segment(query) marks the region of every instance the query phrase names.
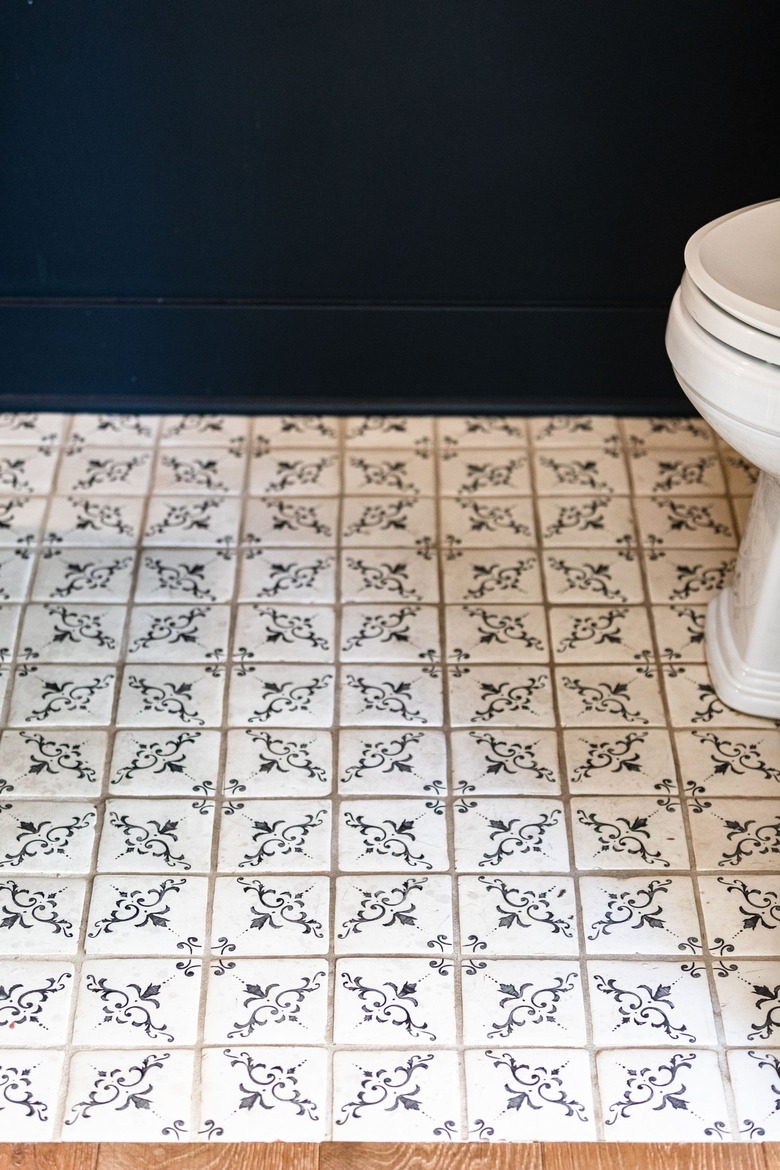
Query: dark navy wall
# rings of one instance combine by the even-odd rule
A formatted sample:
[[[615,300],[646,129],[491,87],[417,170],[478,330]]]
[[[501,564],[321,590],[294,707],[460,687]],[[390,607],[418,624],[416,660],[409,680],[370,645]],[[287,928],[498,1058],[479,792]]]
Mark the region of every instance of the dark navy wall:
[[[685,409],[663,355],[663,322],[679,276],[685,239],[702,222],[734,207],[780,195],[780,166],[773,146],[780,94],[780,5],[727,0],[189,0],[5,0],[0,7],[0,106],[4,158],[0,183],[0,390],[4,401],[61,405],[267,409],[586,409],[650,411]]]

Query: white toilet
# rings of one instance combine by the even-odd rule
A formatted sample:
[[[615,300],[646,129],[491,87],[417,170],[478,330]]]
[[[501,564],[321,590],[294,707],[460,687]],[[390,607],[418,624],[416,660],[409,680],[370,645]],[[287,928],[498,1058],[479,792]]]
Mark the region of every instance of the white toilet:
[[[780,199],[744,208],[707,224],[692,236],[685,249],[686,270],[671,307],[666,334],[666,348],[679,383],[697,410],[726,442],[761,469],[746,529],[739,552],[733,584],[711,601],[707,616],[706,649],[712,683],[721,700],[738,711],[780,719]]]

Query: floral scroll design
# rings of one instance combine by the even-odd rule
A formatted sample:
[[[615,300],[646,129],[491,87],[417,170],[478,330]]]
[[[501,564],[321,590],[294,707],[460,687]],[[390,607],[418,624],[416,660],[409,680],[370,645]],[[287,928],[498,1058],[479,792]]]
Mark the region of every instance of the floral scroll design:
[[[479,862],[479,866],[499,866],[513,856],[542,852],[545,837],[548,832],[559,824],[562,814],[560,809],[555,808],[548,812],[540,812],[535,819],[525,821],[521,818],[501,819],[490,819],[488,823],[491,830],[488,838],[496,846],[492,852],[485,852]]]
[[[150,926],[159,929],[170,930],[171,896],[178,895],[186,884],[186,879],[165,879],[158,885],[148,889],[124,890],[115,887],[116,903],[108,915],[96,920],[87,937],[96,938],[103,934],[110,934],[118,927],[131,926],[141,929]]]
[[[338,1116],[334,1124],[339,1125],[362,1117],[366,1110],[378,1108],[385,1112],[394,1112],[400,1109],[413,1112],[423,1112],[420,1095],[422,1090],[422,1078],[418,1075],[429,1068],[435,1059],[433,1053],[424,1056],[416,1054],[409,1056],[407,1060],[391,1069],[381,1068],[373,1070],[361,1069],[360,1089],[355,1095],[355,1099],[343,1105]]]
[[[256,596],[265,599],[272,599],[286,593],[315,589],[323,573],[333,566],[333,557],[316,557],[309,563],[298,563],[291,561],[275,561],[270,564],[268,571],[269,583],[256,589]]]
[[[577,809],[577,818],[580,824],[592,830],[600,844],[599,852],[625,853],[640,860],[649,865],[670,866],[670,862],[662,856],[660,850],[653,850],[650,845],[651,835],[647,828],[648,817],[614,817],[612,821],[599,818],[598,813]]]
[[[27,1024],[34,1024],[46,1031],[46,1025],[41,1018],[47,1004],[52,997],[65,990],[67,983],[73,976],[69,970],[58,975],[45,978],[39,986],[25,987],[24,983],[18,982],[5,986],[0,984],[0,1029],[5,1028],[11,1029]]]
[[[124,855],[150,856],[160,860],[167,867],[188,870],[192,867],[183,854],[172,852],[179,839],[177,831],[180,822],[169,819],[165,821],[150,818],[146,822],[136,823],[132,821],[129,814],[120,814],[112,808],[108,815],[109,824],[125,838]]]
[[[416,996],[418,983],[407,981],[400,983],[386,981],[379,987],[368,986],[360,975],[353,976],[344,970],[342,974],[342,984],[346,990],[355,994],[360,1003],[363,1023],[390,1024],[399,1028],[413,1039],[426,1038],[432,1042],[436,1042],[436,1035],[428,1027],[427,1023],[414,1018],[413,1011],[420,1006]]]
[[[502,565],[498,563],[486,564],[474,564],[471,568],[473,587],[467,590],[465,596],[474,600],[480,600],[494,592],[507,592],[513,595],[520,589],[522,577],[536,566],[536,561],[534,557],[519,558],[513,565]]]
[[[579,679],[563,675],[562,681],[565,688],[575,693],[579,698],[585,712],[618,715],[627,722],[649,723],[648,719],[638,710],[631,710],[628,705],[630,698],[629,684],[625,682],[585,684]]]
[[[159,557],[145,556],[144,561],[145,568],[156,575],[158,587],[170,593],[181,593],[191,596],[194,600],[212,602],[216,601],[216,595],[208,586],[206,579],[206,565],[198,561],[181,561],[175,564],[167,563]]]
[[[61,935],[66,939],[72,939],[74,935],[74,923],[59,913],[57,901],[59,891],[46,892],[21,886],[13,879],[0,880],[0,930],[29,930],[37,926],[49,927],[53,935]]]
[[[248,722],[267,722],[276,715],[309,712],[315,695],[319,692],[327,689],[333,678],[329,673],[315,678],[307,683],[290,680],[279,682],[272,680],[258,680],[259,699],[264,706],[258,706],[249,717]]]
[[[310,833],[324,823],[326,815],[325,809],[320,809],[315,813],[307,813],[301,820],[294,822],[281,818],[273,822],[255,820],[251,821],[252,839],[258,846],[251,854],[247,852],[239,863],[239,868],[259,866],[279,856],[306,855],[306,840]]]
[[[139,1029],[151,1040],[163,1039],[171,1044],[176,1039],[166,1023],[153,1018],[153,1012],[161,1010],[159,995],[162,984],[149,983],[144,988],[138,983],[131,982],[122,987],[114,987],[110,985],[108,977],[97,978],[93,973],[86,973],[86,989],[97,996],[102,1002],[103,1022],[130,1026]]]
[[[139,1111],[153,1110],[155,1084],[153,1078],[154,1071],[162,1069],[169,1053],[147,1055],[127,1069],[119,1067],[109,1070],[99,1070],[93,1087],[85,1099],[72,1106],[70,1117],[66,1118],[65,1125],[73,1125],[78,1121],[90,1118],[97,1109],[110,1106],[117,1112],[132,1108]]]
[[[321,940],[324,936],[323,924],[306,911],[304,894],[282,889],[258,879],[251,879],[240,877],[237,884],[244,894],[250,896],[249,918],[249,928],[253,930],[278,930],[288,926],[298,928],[305,936],[310,934]]]
[[[696,1036],[682,1023],[674,1023],[670,1017],[676,1006],[671,998],[672,986],[660,984],[653,988],[648,984],[641,984],[632,988],[619,987],[616,978],[608,978],[598,973],[593,977],[596,988],[605,995],[613,999],[619,1018],[614,1030],[627,1025],[639,1027],[648,1026],[654,1030],[660,1030],[671,1041],[683,1040],[692,1044],[696,1043]]]
[[[607,601],[625,603],[628,599],[624,592],[615,586],[609,564],[604,562],[590,562],[579,565],[568,564],[562,557],[548,556],[547,563],[551,569],[563,575],[567,592],[573,590],[593,593]]]
[[[471,718],[471,722],[486,722],[506,713],[533,712],[533,695],[544,690],[549,681],[547,674],[529,678],[527,683],[512,683],[509,679],[498,683],[480,682],[480,701],[484,704]]]
[[[42,721],[64,712],[88,711],[92,700],[96,694],[112,685],[113,681],[113,674],[107,674],[102,677],[96,676],[89,682],[64,681],[60,683],[55,680],[43,681],[41,698],[44,702],[43,706],[32,710],[26,718],[27,723],[34,720]]]
[[[325,768],[314,762],[307,743],[296,740],[287,740],[273,734],[269,731],[256,731],[252,729],[246,729],[246,733],[256,747],[257,763],[252,775],[267,775],[271,774],[288,775],[292,773],[300,773],[309,779],[327,783],[328,777]],[[229,781],[231,791],[238,793],[245,791],[245,786],[237,780]]]
[[[618,1120],[630,1117],[633,1111],[648,1106],[656,1113],[665,1109],[690,1111],[690,1101],[686,1095],[688,1090],[687,1083],[682,1080],[685,1070],[691,1070],[697,1057],[695,1053],[673,1053],[667,1062],[654,1067],[649,1066],[639,1069],[627,1068],[627,1086],[621,1098],[611,1104],[605,1121],[605,1125],[614,1125]]]
[[[499,899],[493,908],[498,916],[496,926],[505,929],[527,929],[542,926],[547,927],[552,934],[560,934],[566,938],[573,938],[573,914],[564,917],[555,913],[551,901],[552,889],[548,890],[523,889],[509,885],[501,879],[481,875],[477,880],[490,891],[499,895]],[[560,896],[560,888],[555,896]]]
[[[139,693],[142,711],[169,715],[186,724],[193,723],[202,727],[205,721],[193,706],[187,706],[192,700],[193,682],[163,681],[159,683],[149,683],[145,678],[130,674],[127,680],[129,687]]]
[[[227,1048],[224,1053],[232,1068],[242,1067],[245,1071],[239,1087],[243,1094],[238,1109],[250,1111],[258,1107],[264,1111],[282,1106],[291,1109],[297,1117],[304,1117],[310,1120],[318,1120],[316,1103],[304,1095],[300,1088],[297,1074],[301,1064],[286,1068],[281,1065],[268,1064],[245,1051],[236,1053]]]
[[[506,1069],[507,1080],[503,1087],[507,1095],[504,1111],[538,1110],[551,1107],[561,1110],[564,1117],[574,1117],[583,1122],[588,1120],[585,1106],[567,1093],[561,1074],[562,1068],[526,1063],[511,1053],[499,1053],[489,1050],[485,1054],[495,1068]]]
[[[483,757],[485,775],[502,775],[512,777],[522,777],[524,773],[529,773],[536,779],[544,780],[552,784],[556,784],[556,777],[552,770],[539,762],[534,751],[538,741],[530,743],[517,743],[502,739],[490,732],[472,730],[467,733],[477,744],[485,749]],[[475,791],[475,785],[463,779],[458,785],[459,790],[465,793]]]
[[[363,840],[364,854],[395,857],[411,867],[419,866],[428,869],[433,869],[432,864],[426,860],[423,853],[415,853],[411,850],[416,843],[414,832],[414,820],[406,819],[395,821],[389,818],[384,819],[378,824],[373,824],[362,814],[357,815],[347,808],[344,813],[344,819],[347,827],[359,833]]]
[[[16,852],[6,852],[0,859],[0,866],[17,866],[37,856],[67,856],[68,848],[76,834],[88,828],[95,820],[95,810],[90,810],[84,814],[72,816],[66,823],[58,825],[49,820],[18,822],[19,832],[15,839],[22,847]]]
[[[364,677],[347,674],[345,683],[360,694],[364,710],[394,714],[407,721],[428,722],[419,709],[414,706],[411,688],[412,684],[406,679],[395,683],[389,680],[374,682],[367,681]]]
[[[346,563],[349,568],[360,575],[363,588],[368,591],[374,590],[397,595],[401,600],[421,601],[421,593],[411,584],[408,563],[404,561],[390,562],[382,562],[378,564],[368,564],[362,558],[346,557]]]
[[[250,1011],[244,1020],[234,1021],[233,1029],[227,1033],[229,1039],[248,1039],[259,1029],[271,1024],[293,1023],[301,1025],[301,1011],[309,995],[321,989],[325,971],[319,971],[311,976],[302,976],[294,987],[284,987],[278,983],[271,983],[266,986],[244,982],[243,1007]]]
[[[361,753],[357,763],[346,767],[341,783],[346,784],[353,780],[367,781],[376,775],[408,774],[423,779],[415,764],[412,751],[406,750],[411,746],[417,746],[421,741],[424,733],[409,731],[387,741],[364,741],[361,745]],[[422,786],[424,791],[442,792],[446,786],[445,781],[435,778]]]
[[[504,1018],[493,1022],[487,1034],[489,1039],[499,1038],[508,1039],[518,1030],[528,1025],[551,1023],[558,1024],[556,1017],[559,1004],[565,995],[575,989],[578,976],[576,972],[572,971],[563,976],[555,976],[549,986],[535,987],[531,980],[516,986],[511,983],[500,982],[497,987],[500,994],[499,1007],[504,1011]]]
[[[417,926],[416,904],[412,899],[414,894],[423,892],[428,879],[422,876],[417,878],[406,879],[390,889],[368,890],[360,890],[360,906],[355,916],[344,921],[337,935],[340,940],[360,933],[366,925],[380,925],[387,928],[397,926]]]

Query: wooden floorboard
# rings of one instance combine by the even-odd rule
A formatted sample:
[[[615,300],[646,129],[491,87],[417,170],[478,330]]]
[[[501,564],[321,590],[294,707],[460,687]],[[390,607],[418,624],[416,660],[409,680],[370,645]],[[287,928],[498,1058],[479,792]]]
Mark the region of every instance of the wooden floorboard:
[[[284,1143],[159,1144],[16,1144],[0,1142],[0,1170],[222,1170],[780,1170],[780,1143],[746,1144],[533,1143],[503,1144],[325,1143],[321,1145]]]

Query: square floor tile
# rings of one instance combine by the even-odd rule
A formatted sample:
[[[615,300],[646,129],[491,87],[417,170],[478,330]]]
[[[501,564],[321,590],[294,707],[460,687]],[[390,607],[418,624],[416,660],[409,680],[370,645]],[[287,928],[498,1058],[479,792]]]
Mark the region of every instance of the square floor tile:
[[[103,1044],[144,1047],[150,1044],[165,1046],[195,1044],[198,1031],[198,1007],[200,992],[200,965],[183,964],[171,958],[141,958],[134,957],[89,959],[81,967],[73,1043],[94,1049]]]
[[[197,546],[205,544],[233,543],[238,539],[240,516],[240,501],[234,497],[206,496],[154,495],[149,498],[149,505],[143,535],[143,544],[150,546]]]
[[[697,868],[703,870],[711,869],[729,873],[748,871],[771,873],[776,870],[780,856],[780,800],[745,800],[714,799],[694,803],[691,818],[691,832]]]
[[[248,489],[251,495],[292,497],[297,496],[333,496],[338,494],[340,489],[339,459],[337,455],[327,450],[288,447],[270,450],[264,445],[257,445],[250,462]]]
[[[451,736],[452,772],[454,791],[461,794],[476,793],[503,795],[535,795],[557,793],[560,788],[560,774],[556,736],[553,732],[540,731],[528,732],[499,732],[472,729],[468,731],[454,731]]]
[[[348,602],[437,602],[439,595],[438,568],[430,549],[386,548],[379,549],[362,549],[342,555],[342,600]]]
[[[778,997],[780,993],[780,961],[763,959],[744,962],[727,961],[718,967],[717,991],[727,1045],[773,1045],[777,1043],[780,1024],[778,1017]]]
[[[459,1116],[460,1092],[457,1054],[445,1051],[431,1052],[427,1045],[420,1045],[412,1051],[384,1050],[336,1051],[333,1064],[333,1138],[337,1141],[398,1141],[399,1113],[403,1108],[403,1133],[405,1141],[432,1142],[460,1138]]]
[[[422,873],[449,868],[446,822],[441,805],[433,801],[388,799],[384,800],[342,801],[339,812],[339,866],[344,871],[376,871],[402,873]]]
[[[126,666],[121,683],[116,721],[119,727],[133,726],[194,728],[219,725],[222,718],[224,679],[222,674],[203,666],[180,665],[178,661],[168,665],[153,665],[143,662]]]
[[[712,550],[701,548],[670,549],[656,550],[652,559],[648,560],[648,589],[650,600],[655,603],[684,604],[705,604],[730,582],[736,561],[734,550],[720,548]]]
[[[675,736],[680,764],[686,790],[692,796],[753,796],[774,797],[780,792],[780,730],[757,731],[752,729],[730,730],[717,728],[713,730],[701,729],[678,731]]]
[[[79,931],[86,890],[86,882],[78,879],[13,877],[6,873],[0,879],[0,919],[4,932],[0,939],[0,953],[17,958],[38,955],[74,956],[79,948]]]
[[[740,1127],[740,1136],[748,1140],[753,1139],[777,1141],[780,1134],[780,1113],[778,1109],[778,1076],[780,1072],[780,1051],[771,1049],[766,1046],[759,1046],[747,1051],[731,1050],[728,1054],[728,1061]]]
[[[57,493],[64,496],[82,494],[112,496],[143,496],[148,489],[153,459],[151,450],[140,447],[134,449],[130,447],[102,445],[97,449],[75,441],[64,451],[57,477]]]
[[[353,416],[345,419],[345,441],[350,448],[427,445],[433,440],[433,419],[424,417],[385,415]]]
[[[670,710],[671,721],[674,726],[698,725],[702,727],[727,728],[770,728],[774,726],[772,721],[760,717],[743,714],[725,706],[717,696],[712,685],[706,665],[687,665],[667,669],[663,679]]]
[[[735,547],[737,542],[726,497],[688,498],[667,498],[655,497],[637,497],[635,502],[641,542],[645,545],[679,547],[693,549]]]
[[[709,448],[714,446],[715,436],[709,426],[701,418],[677,417],[650,417],[648,418],[630,418],[622,420],[622,427],[627,440],[634,445],[645,446],[649,449],[666,448]]]
[[[162,494],[212,494],[217,496],[240,493],[244,487],[245,465],[246,459],[243,444],[239,441],[227,446],[219,446],[162,448],[159,452],[155,469],[154,492]]]
[[[0,1001],[0,1053],[5,1046],[27,1045],[31,1047],[66,1044],[67,1039],[71,999],[73,993],[74,969],[72,965],[58,960],[47,962],[23,959],[19,961],[0,960],[0,985],[3,991]]]
[[[561,664],[574,663],[647,662],[653,659],[652,638],[646,613],[643,607],[614,607],[557,606],[550,609],[551,638],[554,657]]]
[[[638,728],[655,725],[663,726],[666,722],[659,682],[650,665],[644,669],[630,666],[602,665],[580,665],[574,663],[566,667],[558,667],[555,672],[557,693],[563,726],[617,726]]]
[[[3,733],[0,742],[0,795],[20,797],[87,797],[100,792],[107,748],[107,732],[87,730],[78,732],[62,730],[51,733],[31,730],[19,731],[8,730]]]
[[[282,874],[257,876],[217,877],[215,883],[211,947],[216,954],[265,956],[326,955],[329,948],[330,880],[327,876]]]
[[[325,1112],[327,1080],[325,1052],[314,1048],[246,1048],[240,1045],[236,1047],[205,1051],[202,1057],[200,1134],[212,1134],[219,1140],[257,1141],[259,1127],[264,1141],[321,1141],[328,1129]]]
[[[126,615],[124,608],[116,605],[48,603],[43,605],[27,605],[20,637],[20,646],[24,657],[37,659],[43,662],[116,662],[120,656]]]
[[[390,542],[398,546],[417,547],[431,545],[436,541],[436,511],[434,502],[430,497],[392,496],[378,496],[369,498],[345,496],[343,500],[341,531],[341,542],[345,548],[380,547]]]
[[[545,553],[542,561],[548,598],[552,605],[580,603],[594,605],[610,603],[629,604],[643,602],[644,596],[640,565],[636,553],[627,548],[619,549],[593,548],[567,548]]]
[[[3,1093],[3,1142],[45,1142],[55,1139],[54,1127],[62,1079],[63,1055],[61,1051],[26,1048],[20,1049],[0,1049],[0,1085],[9,1089]]]
[[[448,688],[451,722],[458,727],[479,724],[494,727],[552,727],[555,723],[552,688],[549,672],[544,666],[491,666],[457,667],[448,671]]]
[[[446,741],[442,732],[423,730],[342,730],[339,735],[338,777],[342,795],[379,795],[420,796],[428,794],[445,795],[447,791]]]
[[[110,545],[121,547],[134,546],[139,538],[145,501],[143,496],[136,497],[89,494],[74,494],[66,496],[56,496],[52,498],[47,521],[47,542],[54,544],[103,547]],[[18,520],[14,517],[14,525],[21,523],[32,526],[33,520]]]
[[[690,878],[653,876],[635,877],[627,875],[613,876],[607,874],[597,877],[579,877],[585,944],[590,954],[678,955],[681,951],[694,953],[701,950],[700,930],[693,886]]]
[[[131,593],[135,554],[127,549],[96,548],[92,549],[67,548],[47,548],[38,563],[32,587],[32,601],[75,602],[102,604],[106,602],[126,602]]]
[[[539,496],[560,495],[628,494],[629,489],[628,478],[622,457],[615,445],[606,448],[560,449],[556,450],[542,449],[534,455],[536,488]]]
[[[584,793],[605,794],[626,794],[677,793],[676,773],[670,737],[666,730],[611,730],[600,729],[584,732],[566,729],[564,735],[568,782],[573,795]]]
[[[706,926],[706,942],[712,952],[719,955],[772,955],[775,951],[775,931],[780,924],[780,880],[776,874],[751,874],[747,878],[731,874],[706,875],[698,873],[697,880]]]
[[[242,552],[239,586],[239,601],[258,600],[267,603],[272,602],[304,604],[317,603],[325,604],[335,602],[335,555],[319,549],[271,550],[266,553],[254,548]]]
[[[330,861],[331,815],[330,802],[320,801],[253,800],[226,804],[223,808],[217,865],[220,872],[241,871],[257,872],[294,871],[314,871],[327,869]]]
[[[535,960],[514,958],[487,961],[474,971],[466,960],[463,981],[464,1042],[471,1045],[502,1044],[581,1046],[585,1041],[585,1017],[580,980],[579,962],[575,959]]]
[[[377,726],[401,726],[440,725],[442,721],[442,680],[439,672],[432,668],[428,672],[417,666],[382,666],[357,664],[342,671],[341,684],[340,721],[344,724],[363,724]]]
[[[354,957],[337,961],[335,975],[334,1042],[338,1044],[409,1044],[452,1045],[455,1039],[455,1021],[453,980],[435,970],[425,958],[394,958],[391,971],[385,958]]]
[[[335,497],[302,496],[293,498],[254,497],[246,501],[242,540],[251,545],[266,547],[296,548],[311,547],[332,547],[336,545],[339,502]]]
[[[636,535],[629,497],[601,494],[586,496],[572,496],[540,497],[538,501],[541,538],[547,548],[590,547],[595,543],[609,545],[630,545],[636,541]]]
[[[594,1041],[597,1046],[619,1046],[642,1043],[647,1046],[676,1044],[684,1048],[694,1045],[713,1045],[716,1041],[714,1018],[705,985],[703,965],[676,962],[622,961],[612,958],[608,961],[591,960],[587,963]]]
[[[676,447],[668,450],[657,448],[636,450],[629,462],[634,488],[637,496],[655,495],[669,498],[685,496],[716,496],[725,494],[726,487],[718,456],[715,451],[703,451],[699,448],[687,449]]]
[[[96,810],[94,805],[82,802],[38,800],[7,802],[0,805],[0,873],[17,875],[38,874],[82,874],[90,871],[95,832]]]
[[[59,728],[106,726],[110,724],[116,673],[113,667],[98,664],[94,666],[70,665],[22,666],[16,670],[13,685],[9,723],[16,726]]]
[[[300,415],[296,414],[283,416],[259,416],[249,420],[254,442],[267,444],[274,448],[279,447],[319,447],[328,448],[337,444],[340,422],[335,416]]]
[[[445,611],[447,658],[452,661],[529,663],[527,662],[547,662],[550,658],[545,613],[543,607],[475,604],[463,606],[447,606]]]
[[[461,496],[454,498],[442,497],[440,504],[440,518],[442,542],[466,547],[491,549],[496,546],[526,549],[536,544],[535,525],[531,498],[526,496],[510,496],[502,495],[480,499]]]
[[[575,956],[579,953],[574,885],[570,878],[525,875],[503,877],[481,874],[477,876],[466,876],[458,878],[461,948],[466,953],[482,956],[499,955],[520,956],[524,963],[528,956]]]
[[[134,598],[136,603],[206,604],[230,601],[232,597],[237,558],[228,549],[198,548],[161,549],[142,550]]]
[[[347,496],[404,496],[433,495],[435,486],[433,461],[428,448],[373,448],[369,451],[348,451],[344,463],[344,491]]]
[[[204,1043],[218,1045],[247,1043],[254,1044],[324,1044],[327,1038],[328,1002],[328,965],[315,958],[304,959],[237,959],[226,965],[221,962],[213,963],[209,973],[204,1036]]]
[[[71,1058],[62,1135],[62,1140],[84,1142],[144,1142],[177,1141],[186,1136],[191,1137],[191,1097],[193,1081],[194,1054],[185,1050],[165,1051],[162,1044],[154,1047],[137,1050],[101,1050],[76,1052]]]
[[[452,448],[445,451],[439,465],[440,491],[443,496],[453,495],[468,499],[487,498],[495,496],[531,495],[531,485],[528,454],[519,452],[469,448],[466,452]]]
[[[412,876],[362,875],[336,879],[335,933],[334,946],[337,954],[383,954],[387,955],[420,954],[430,958],[431,952],[440,953],[453,950],[451,879],[447,876],[421,874]]]
[[[126,654],[128,663],[159,662],[175,655],[177,662],[222,661],[227,655],[231,614],[228,606],[186,605],[182,606],[134,606],[130,622]]]
[[[125,444],[131,447],[152,446],[159,430],[159,417],[151,415],[108,413],[100,414],[80,413],[73,416],[70,443],[91,447],[118,446]]]
[[[193,876],[150,876],[134,874],[98,875],[94,878],[87,920],[85,950],[88,955],[121,955],[125,956],[188,955],[203,949],[205,937],[208,878]]]
[[[211,863],[210,854],[214,823],[214,810],[211,804],[182,799],[135,799],[107,801],[97,864],[100,873],[148,873],[175,874],[208,871]]]
[[[435,661],[441,657],[440,644],[439,611],[435,606],[405,605],[361,605],[344,606],[342,610],[341,641],[340,653],[342,662],[399,662],[427,660]]]
[[[230,416],[215,414],[175,414],[164,416],[161,421],[160,442],[161,446],[188,446],[194,444],[224,446],[246,438],[249,420],[247,417],[238,415]]]
[[[523,447],[527,445],[527,419],[521,416],[488,415],[490,416],[448,416],[435,419],[440,444],[444,447],[457,446],[465,448],[500,447]]]
[[[707,610],[705,605],[677,605],[667,607],[655,606],[652,611],[656,637],[661,659],[668,662],[701,662],[705,660],[704,645],[706,614]]]
[[[612,416],[602,416],[570,414],[529,418],[530,433],[533,444],[538,447],[574,447],[593,446],[597,444],[614,446],[619,440],[618,420]]]
[[[289,664],[280,665],[260,663],[256,665],[245,663],[231,671],[229,681],[228,717],[231,724],[257,724],[276,728],[329,726],[333,718],[334,690],[334,669],[315,663],[305,665]]]
[[[0,438],[0,492],[18,496],[31,495],[45,495],[51,490],[57,459],[57,451],[53,445],[45,444],[37,447],[13,445],[5,446]]]
[[[151,796],[197,795],[210,798],[216,794],[219,773],[220,735],[217,731],[181,730],[155,731],[116,731],[109,778],[109,788],[113,795],[122,796],[138,795]]]
[[[470,1140],[525,1141],[590,1141],[596,1138],[592,1092],[590,1063],[587,1053],[576,1049],[557,1049],[524,1048],[514,1051],[505,1051],[498,1045],[487,1051],[467,1051],[466,1056],[466,1077]]]
[[[308,796],[322,796],[330,793],[333,765],[333,753],[331,732],[318,730],[293,730],[281,732],[243,728],[229,731],[227,738],[227,756],[225,766],[225,794],[231,797]]]
[[[451,550],[446,560],[443,578],[445,600],[452,603],[536,603],[542,600],[541,582],[538,558],[535,553],[523,551],[520,555],[511,549],[495,549],[487,553],[482,550],[459,549]]]
[[[643,796],[607,797],[594,796],[572,799],[571,806],[574,846],[578,869],[587,870],[640,870],[661,873],[667,869],[688,869],[689,861],[684,827],[679,804],[668,799],[655,799]]]
[[[465,799],[457,801],[455,812],[455,866],[460,872],[541,873],[567,870],[569,865],[563,807],[560,801],[529,798],[491,798]]]
[[[727,1141],[732,1139],[717,1054],[709,1051],[684,1051],[678,1046],[665,1049],[631,1049],[601,1052],[597,1054],[598,1079],[606,1141],[656,1142],[661,1126],[665,1142]]]
[[[256,603],[242,606],[237,607],[233,654],[244,661],[269,662],[333,662],[336,656],[335,641],[335,610],[330,607],[307,605],[304,610],[301,606]]]

